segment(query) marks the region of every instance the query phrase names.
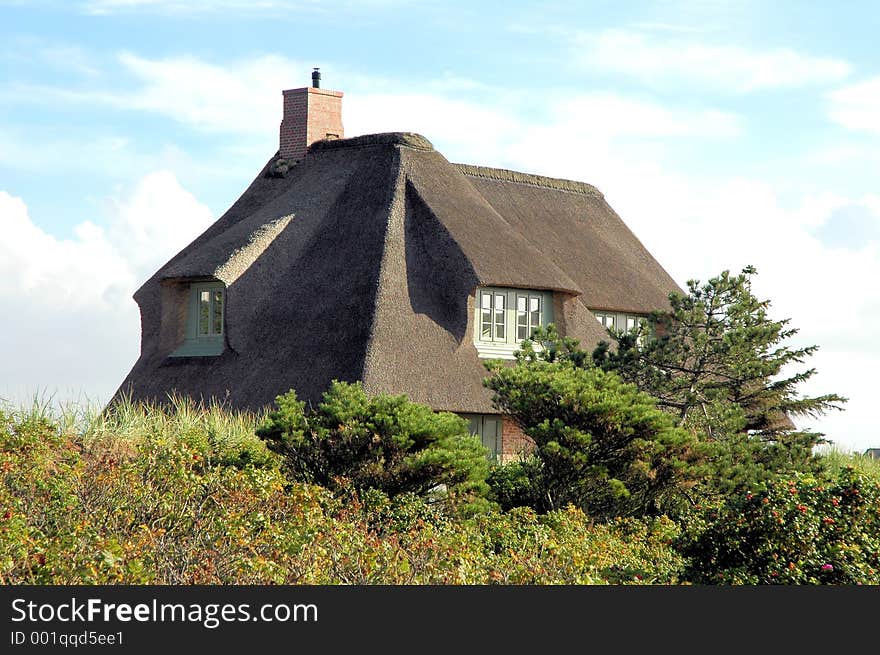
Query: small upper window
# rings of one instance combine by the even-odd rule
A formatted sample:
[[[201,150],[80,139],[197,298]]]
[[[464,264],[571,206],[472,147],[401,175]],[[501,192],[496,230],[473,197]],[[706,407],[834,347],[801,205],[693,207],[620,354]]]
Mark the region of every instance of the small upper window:
[[[618,313],[593,310],[593,313],[600,324],[607,329],[623,332],[633,332],[638,330],[641,321],[644,317],[640,315]]]
[[[171,356],[207,356],[220,354],[223,349],[223,343],[225,308],[225,286],[220,282],[199,282],[190,285],[190,291],[184,342],[173,352]]]
[[[552,293],[548,291],[485,287],[477,290],[477,309],[475,319],[475,342],[479,356],[490,358],[511,358],[524,340],[530,338],[535,328],[548,325],[552,320]]]

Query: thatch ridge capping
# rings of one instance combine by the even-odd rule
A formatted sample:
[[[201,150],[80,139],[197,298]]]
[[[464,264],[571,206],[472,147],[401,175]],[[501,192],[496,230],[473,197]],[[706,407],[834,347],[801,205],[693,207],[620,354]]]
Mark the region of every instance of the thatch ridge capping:
[[[400,145],[418,150],[433,151],[434,147],[430,141],[420,134],[408,132],[386,132],[341,139],[332,139],[316,141],[309,148],[310,152],[340,148],[363,147],[382,145]]]
[[[603,194],[595,187],[587,183],[583,182],[559,178],[555,178],[504,169],[457,163],[452,164],[464,175],[533,186],[576,193],[604,199]]]

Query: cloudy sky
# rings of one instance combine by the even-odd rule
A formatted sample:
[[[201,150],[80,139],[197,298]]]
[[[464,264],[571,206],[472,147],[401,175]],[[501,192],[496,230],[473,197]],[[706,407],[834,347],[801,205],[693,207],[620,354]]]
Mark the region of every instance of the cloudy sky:
[[[312,66],[322,67],[322,86],[345,91],[343,117],[347,136],[387,130],[424,133],[447,158],[594,183],[679,284],[752,264],[758,268],[755,291],[772,302],[772,315],[800,329],[792,345],[818,344],[821,350],[806,364],[819,370],[806,392],[837,392],[850,398],[847,411],[804,423],[846,450],[880,446],[874,410],[880,357],[880,55],[876,47],[880,8],[864,3],[657,0],[640,2],[484,2],[379,0],[0,0],[0,397],[19,402],[37,394],[104,402],[138,357],[140,328],[132,293],[153,271],[224,212],[276,150],[282,89],[308,85]]]

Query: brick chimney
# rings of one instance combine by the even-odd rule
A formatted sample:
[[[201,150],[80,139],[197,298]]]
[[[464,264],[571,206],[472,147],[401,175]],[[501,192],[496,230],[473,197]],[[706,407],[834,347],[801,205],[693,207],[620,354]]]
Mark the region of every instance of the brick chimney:
[[[289,161],[299,161],[305,156],[308,146],[318,140],[344,138],[341,111],[342,92],[319,88],[320,74],[316,68],[312,75],[312,87],[283,90],[283,117],[280,127],[280,156]]]

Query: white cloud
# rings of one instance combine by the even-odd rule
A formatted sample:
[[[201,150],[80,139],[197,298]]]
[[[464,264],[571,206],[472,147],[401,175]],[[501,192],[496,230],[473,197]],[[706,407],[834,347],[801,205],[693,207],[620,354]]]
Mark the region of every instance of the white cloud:
[[[181,186],[174,175],[167,171],[156,171],[145,176],[136,186],[130,195],[122,199],[111,198],[112,214],[115,218],[108,231],[109,238],[141,282],[166,260],[191,241],[214,221],[211,211]]]
[[[5,238],[0,242],[0,306],[4,307],[4,337],[0,342],[0,358],[5,373],[0,381],[0,396],[19,398],[38,389],[69,396],[81,392],[96,400],[106,401],[138,355],[140,318],[131,294],[153,271],[212,222],[212,215],[167,172],[159,171],[144,176],[128,198],[112,200],[113,219],[106,228],[88,220],[78,224],[71,239],[59,239],[34,224],[23,200],[0,190],[0,220]]]
[[[550,99],[540,108],[545,120],[540,124],[527,121],[509,109],[510,103],[498,106],[423,93],[401,94],[365,91],[348,94],[345,99],[344,120],[347,135],[389,131],[413,131],[423,134],[440,150],[457,161],[487,165],[506,166],[513,162],[525,162],[527,171],[536,172],[555,166],[570,156],[582,159],[581,147],[593,153],[610,150],[615,139],[644,138],[675,142],[688,138],[727,139],[740,135],[743,130],[742,120],[737,115],[713,110],[693,110],[665,107],[649,101],[633,99],[610,93],[580,94]]]
[[[347,136],[384,131],[415,131],[465,157],[480,157],[480,153],[499,145],[519,143],[524,133],[539,134],[541,129],[525,121],[515,108],[528,103],[553,126],[546,136],[574,133],[604,139],[629,136],[659,138],[683,137],[728,138],[742,134],[742,119],[734,114],[711,109],[696,110],[666,107],[647,100],[630,98],[612,93],[575,94],[556,97],[548,96],[536,107],[534,97],[515,97],[463,78],[447,77],[425,81],[408,93],[396,91],[404,85],[398,80],[371,78],[344,70],[335,72],[336,88],[346,88],[343,119]],[[281,89],[297,86],[294,80],[309,80],[309,66],[275,54],[241,60],[223,66],[190,57],[151,59],[123,52],[117,60],[134,77],[134,88],[115,91],[19,88],[6,91],[10,100],[100,104],[126,110],[153,112],[199,129],[247,136],[250,144],[265,142],[266,152],[277,147],[277,132],[281,117]],[[105,141],[97,141],[92,150]]]
[[[635,100],[614,94],[582,94],[555,105],[552,128],[562,134],[589,134],[606,139],[613,139],[621,136],[725,138],[739,136],[743,130],[740,118],[736,115],[715,110],[695,111],[671,108],[647,101]]]
[[[143,86],[133,92],[114,94],[107,97],[108,101],[120,107],[151,111],[166,115],[174,119],[200,128],[241,133],[268,132],[280,122],[281,89],[290,88],[292,80],[306,79],[302,72],[308,68],[283,57],[269,55],[222,66],[208,64],[196,59],[187,57],[152,60],[124,52],[120,57],[120,62]]]
[[[516,117],[502,110],[480,106],[476,103],[423,93],[398,94],[388,93],[353,93],[346,95],[343,113],[345,132],[347,136],[392,131],[407,131],[420,133],[433,142],[435,146],[444,145],[448,152],[456,152],[460,158],[478,157],[480,152],[508,140],[521,129],[522,124]]]
[[[281,117],[282,89],[305,85],[309,78],[309,67],[278,55],[269,55],[247,59],[225,65],[215,65],[187,56],[158,59],[148,59],[124,51],[116,58],[126,74],[127,85],[116,83],[113,90],[94,85],[88,88],[68,88],[56,86],[13,83],[0,89],[0,99],[10,104],[32,104],[56,106],[60,103],[101,106],[124,110],[151,112],[202,130],[246,135],[252,140],[255,136],[273,134],[276,140]]]
[[[828,97],[830,101],[829,115],[834,122],[849,129],[865,131],[875,134],[880,135],[880,76],[844,87],[828,93]]]
[[[596,34],[580,34],[574,38],[572,48],[574,58],[580,65],[605,72],[631,75],[650,85],[655,85],[675,81],[696,82],[713,89],[735,93],[746,93],[764,89],[798,87],[813,84],[823,84],[843,80],[850,72],[851,66],[843,59],[810,56],[787,48],[779,48],[759,50],[729,45],[714,44],[682,39],[665,39],[658,36],[625,30],[606,30]]]

